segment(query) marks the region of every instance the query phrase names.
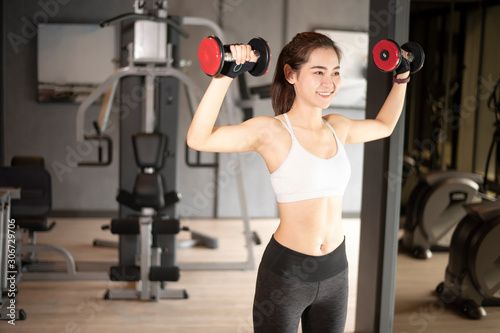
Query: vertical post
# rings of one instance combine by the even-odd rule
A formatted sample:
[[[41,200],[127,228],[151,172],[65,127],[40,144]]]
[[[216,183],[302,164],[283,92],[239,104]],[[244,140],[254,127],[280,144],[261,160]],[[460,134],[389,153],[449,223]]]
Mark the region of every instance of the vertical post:
[[[4,43],[0,43],[0,101],[2,101],[0,104],[0,161],[0,165],[3,166],[4,164],[4,134],[5,132],[4,127],[4,123],[3,119],[4,119],[3,113],[5,101],[3,96],[4,94],[4,47]],[[4,25],[6,21],[4,17],[4,12],[5,2],[0,3],[0,15],[2,23],[0,26],[0,35],[4,37]]]
[[[151,292],[151,281],[149,281],[149,276],[151,264],[152,240],[152,227],[154,210],[150,208],[144,208],[141,212],[142,217],[139,217],[140,231],[141,248],[140,257],[140,265],[141,287],[140,300],[150,300]]]
[[[164,181],[166,192],[177,190],[179,179],[177,171],[178,167],[177,155],[179,119],[179,113],[180,103],[179,99],[180,85],[179,79],[172,77],[160,77],[156,103],[157,107],[157,130],[168,136],[167,145],[167,150],[169,153],[165,160],[164,167],[159,171]],[[161,266],[168,267],[177,265],[176,252],[176,235],[156,235],[154,238],[154,245],[162,248],[161,262]],[[169,57],[171,56],[173,61],[170,65],[177,69],[179,65],[181,40],[178,32],[174,29],[168,29],[167,39],[169,43]],[[162,211],[162,214],[174,218],[177,214],[177,205],[171,205]],[[181,18],[177,16],[172,16],[169,18],[179,24]]]
[[[447,59],[445,81],[445,99],[443,111],[446,115],[449,109],[450,90],[452,63],[454,32],[455,0],[451,0],[449,18],[449,30],[447,50]],[[440,155],[440,171],[446,171],[447,168],[446,163],[445,152],[447,140],[442,140],[441,144]],[[442,130],[444,130],[444,133],[448,133],[448,123],[444,120]]]
[[[146,133],[153,133],[155,129],[155,121],[156,123],[155,114],[155,94],[156,90],[155,83],[155,76],[149,72],[145,77],[144,82],[144,91],[142,115],[142,131]],[[153,69],[155,65],[148,65],[147,68]]]
[[[363,190],[362,200],[360,246],[355,332],[388,333],[393,331],[395,281],[397,251],[397,234],[399,227],[399,211],[401,188],[402,155],[404,139],[404,119],[400,119],[391,137],[366,144],[364,153]],[[369,50],[371,50],[377,42],[383,39],[392,39],[401,44],[408,39],[410,0],[370,0]],[[370,59],[368,67],[368,80],[366,117],[372,119],[376,117],[392,86],[391,73],[381,73]]]

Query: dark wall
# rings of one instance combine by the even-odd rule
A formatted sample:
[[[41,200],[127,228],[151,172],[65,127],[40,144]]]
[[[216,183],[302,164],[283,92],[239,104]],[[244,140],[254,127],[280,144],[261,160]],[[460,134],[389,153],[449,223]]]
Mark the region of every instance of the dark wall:
[[[86,147],[77,143],[75,137],[77,104],[67,104],[57,103],[41,104],[37,102],[37,24],[50,23],[87,23],[96,24],[101,21],[132,10],[132,1],[109,0],[104,7],[101,0],[65,0],[39,1],[19,0],[17,1],[2,1],[2,9],[5,15],[3,21],[3,58],[4,62],[3,75],[4,88],[2,92],[5,97],[3,101],[3,152],[4,164],[9,164],[12,157],[16,155],[35,155],[44,157],[47,168],[52,175],[53,189],[53,210],[83,211],[89,208],[95,211],[114,210],[116,206],[114,198],[117,187],[117,157],[112,165],[105,168],[76,167],[76,161],[90,157]],[[89,111],[89,123],[97,117],[100,107],[94,105]],[[117,131],[110,136],[117,138]],[[88,123],[86,128],[93,128]]]

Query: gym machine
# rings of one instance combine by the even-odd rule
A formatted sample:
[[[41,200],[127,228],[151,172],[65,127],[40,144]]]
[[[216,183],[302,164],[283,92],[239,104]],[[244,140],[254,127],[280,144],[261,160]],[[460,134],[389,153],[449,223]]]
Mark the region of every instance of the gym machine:
[[[120,204],[119,218],[112,220],[109,229],[119,235],[119,265],[111,269],[111,280],[137,281],[137,289],[128,292],[108,291],[106,298],[128,298],[158,300],[167,293],[158,289],[167,280],[178,278],[179,270],[231,270],[236,269],[249,270],[254,269],[253,244],[256,240],[255,234],[251,232],[242,174],[239,170],[242,158],[237,154],[233,154],[237,168],[237,182],[244,229],[244,239],[247,250],[247,260],[242,262],[176,263],[176,233],[187,228],[181,227],[176,216],[175,202],[179,201],[179,196],[174,190],[161,197],[155,189],[153,197],[164,199],[164,206],[144,202],[138,204],[141,180],[145,174],[155,174],[169,184],[175,184],[176,178],[175,158],[171,152],[175,150],[177,135],[178,95],[180,83],[185,88],[191,113],[201,99],[200,90],[193,80],[177,68],[179,37],[188,35],[182,29],[182,25],[194,25],[208,27],[223,39],[224,34],[218,25],[209,20],[195,17],[167,17],[166,2],[134,1],[135,12],[122,15],[102,23],[103,26],[134,18],[133,41],[127,45],[128,55],[128,65],[118,69],[105,80],[80,106],[77,112],[76,127],[77,141],[99,140],[105,136],[109,118],[118,83],[122,78],[121,88],[122,94],[142,83],[129,77],[137,77],[143,80],[142,111],[131,112],[120,120],[120,193],[117,199]],[[99,119],[94,125],[97,134],[87,134],[84,126],[86,110],[103,94],[105,95]],[[234,97],[230,91],[224,100],[223,111],[231,124],[239,123],[236,115],[238,108]],[[165,297],[185,298],[188,294],[180,290]],[[192,232],[193,237],[202,237],[210,244],[217,243],[213,238]],[[132,136],[134,141],[134,152],[130,148],[129,141]],[[101,166],[103,161],[84,164]],[[154,160],[153,164],[144,163],[144,159]],[[137,165],[142,171],[136,176],[137,169],[132,165]],[[143,149],[157,147],[146,154]],[[158,189],[159,182],[155,180],[153,188]],[[124,33],[124,39],[130,38],[128,31]],[[165,166],[161,161],[165,158]],[[160,148],[164,143],[166,148]]]
[[[142,281],[138,290],[131,289],[108,290],[105,295],[105,299],[128,299],[157,300],[165,298],[188,298],[187,293],[183,290],[162,290],[162,284],[166,281],[179,281],[179,269],[175,262],[176,241],[175,236],[180,230],[180,221],[161,214],[162,210],[178,202],[179,198],[176,192],[165,193],[163,178],[158,172],[163,166],[167,137],[161,133],[156,132],[152,133],[135,133],[132,139],[137,166],[142,170],[137,175],[132,193],[121,189],[116,200],[141,214],[124,217],[112,219],[110,229],[113,234],[118,234],[120,238],[120,258],[119,265],[110,268],[110,278],[114,281]],[[127,245],[127,237],[135,238],[140,236],[140,254],[139,267],[136,264],[134,255],[126,255],[123,245]],[[166,251],[162,249],[159,237],[169,237]]]
[[[409,195],[404,205],[406,218],[403,225],[404,234],[400,242],[401,247],[415,258],[428,259],[432,257],[432,251],[448,251],[453,233],[458,223],[466,214],[463,205],[480,202],[484,196],[484,181],[482,176],[473,173],[450,170],[445,170],[443,153],[439,154],[438,149],[433,149],[429,157],[429,172],[419,172],[419,167],[414,164],[413,169],[416,175],[414,182],[414,187],[410,188]],[[429,101],[436,116],[433,123],[437,128],[441,128],[443,120],[443,112],[446,102],[441,98],[437,99],[429,93]],[[449,88],[448,94],[452,95],[458,90],[458,85]],[[420,161],[424,158],[420,156]],[[439,163],[444,164],[439,167]]]
[[[441,170],[433,171],[426,174],[421,174],[407,201],[405,209],[406,220],[404,224],[404,234],[400,243],[403,249],[407,251],[416,258],[423,259],[428,259],[432,257],[432,251],[448,251],[454,231],[461,219],[465,217],[467,212],[464,206],[485,200],[489,201],[494,200],[486,195],[487,191],[491,190],[495,192],[498,188],[498,175],[495,176],[495,181],[489,181],[487,177],[472,173],[447,170],[441,164]],[[440,126],[442,119],[442,110],[446,103],[431,97],[433,110],[438,116],[435,123]],[[496,129],[491,144],[486,165],[485,175],[487,175],[490,158],[494,147],[498,140],[498,129]],[[443,151],[439,157],[436,151],[431,156],[431,168],[438,159],[444,165]],[[459,88],[456,84],[449,88],[448,94],[452,94]],[[494,98],[490,97],[490,108],[494,109]]]
[[[487,315],[484,307],[491,306],[500,306],[500,248],[497,243],[500,238],[500,203],[497,199],[489,198],[483,202],[464,206],[467,214],[457,225],[450,244],[448,265],[445,272],[445,280],[436,287],[436,294],[444,303],[454,306],[459,312],[472,319],[479,319]],[[485,170],[485,182],[484,187],[486,191],[492,191],[498,194],[499,184],[498,180],[499,172],[498,166],[499,150],[498,144],[499,136],[500,92],[500,79],[495,85],[487,105],[496,115],[495,129],[489,150]],[[488,167],[496,144],[495,174],[494,181],[488,180]]]
[[[449,251],[449,259],[445,274],[445,280],[436,287],[436,293],[445,305],[453,306],[470,319],[479,319],[485,316],[486,312],[483,306],[500,306],[500,248],[497,243],[500,238],[500,201],[486,201],[465,206],[467,214],[458,224],[452,238]]]
[[[400,243],[402,247],[416,258],[423,259],[428,259],[432,257],[432,251],[448,251],[452,235],[458,222],[467,214],[464,205],[481,201],[480,187],[483,182],[483,177],[477,174],[454,171],[436,171],[420,175],[420,179],[410,195],[405,209],[406,219],[404,225],[404,233]]]

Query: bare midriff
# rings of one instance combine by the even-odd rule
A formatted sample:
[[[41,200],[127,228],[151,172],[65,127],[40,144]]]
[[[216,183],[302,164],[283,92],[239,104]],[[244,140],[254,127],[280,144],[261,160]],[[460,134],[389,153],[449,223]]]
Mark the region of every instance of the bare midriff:
[[[342,196],[334,196],[332,197],[311,199],[302,201],[287,203],[279,203],[280,223],[274,234],[274,238],[282,245],[293,250],[307,255],[318,256],[328,254],[337,248],[344,241],[344,233],[342,225]]]

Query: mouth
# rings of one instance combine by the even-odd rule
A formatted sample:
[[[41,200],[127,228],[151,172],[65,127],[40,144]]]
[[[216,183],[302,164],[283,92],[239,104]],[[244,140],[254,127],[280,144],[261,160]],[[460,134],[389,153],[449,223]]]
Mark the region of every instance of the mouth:
[[[320,95],[318,96],[327,97],[331,97],[329,96],[333,95],[334,92],[332,91],[330,92],[316,92],[316,94]]]

